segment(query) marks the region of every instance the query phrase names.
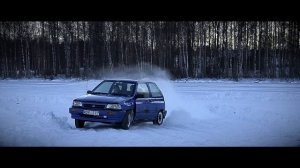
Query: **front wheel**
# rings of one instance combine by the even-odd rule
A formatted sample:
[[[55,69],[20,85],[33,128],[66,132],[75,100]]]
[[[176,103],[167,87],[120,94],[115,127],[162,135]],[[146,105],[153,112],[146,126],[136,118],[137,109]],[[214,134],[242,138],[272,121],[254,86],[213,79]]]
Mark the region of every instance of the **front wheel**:
[[[79,120],[75,119],[75,124],[76,128],[83,128],[84,126],[85,121],[81,120]]]
[[[126,130],[128,130],[130,127],[132,123],[133,119],[134,116],[133,111],[128,111],[121,125],[122,128]]]
[[[158,112],[158,114],[156,118],[153,122],[153,124],[157,125],[161,125],[163,123],[163,119],[164,119],[162,111]]]

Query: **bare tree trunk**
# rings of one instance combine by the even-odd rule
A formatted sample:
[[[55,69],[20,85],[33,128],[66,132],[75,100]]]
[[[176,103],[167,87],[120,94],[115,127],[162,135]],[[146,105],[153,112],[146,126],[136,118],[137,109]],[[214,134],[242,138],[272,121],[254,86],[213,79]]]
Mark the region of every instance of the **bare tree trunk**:
[[[78,76],[79,76],[80,65],[79,56],[79,25],[80,27],[78,20],[76,23],[76,34],[75,41],[76,39],[75,50],[75,75]]]

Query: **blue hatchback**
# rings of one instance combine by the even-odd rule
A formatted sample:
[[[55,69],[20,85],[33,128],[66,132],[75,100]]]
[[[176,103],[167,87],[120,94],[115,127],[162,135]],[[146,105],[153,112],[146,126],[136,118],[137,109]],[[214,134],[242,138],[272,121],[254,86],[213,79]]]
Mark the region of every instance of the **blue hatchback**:
[[[129,129],[134,121],[151,121],[157,125],[161,125],[166,115],[164,96],[158,87],[154,82],[149,82],[129,80],[104,80],[91,91],[87,91],[87,94],[74,100],[72,107],[68,109],[73,119],[75,119],[75,124],[76,128],[83,128],[86,121],[94,122],[111,123],[119,124],[124,129]]]

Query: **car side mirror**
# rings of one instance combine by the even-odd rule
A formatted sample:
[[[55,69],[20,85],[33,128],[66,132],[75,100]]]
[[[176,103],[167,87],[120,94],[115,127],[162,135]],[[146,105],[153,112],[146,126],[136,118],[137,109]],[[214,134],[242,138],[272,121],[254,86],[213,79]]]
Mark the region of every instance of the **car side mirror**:
[[[144,98],[144,95],[141,93],[137,93],[136,98]]]
[[[93,93],[90,89],[89,91],[88,89],[87,94],[92,94]]]

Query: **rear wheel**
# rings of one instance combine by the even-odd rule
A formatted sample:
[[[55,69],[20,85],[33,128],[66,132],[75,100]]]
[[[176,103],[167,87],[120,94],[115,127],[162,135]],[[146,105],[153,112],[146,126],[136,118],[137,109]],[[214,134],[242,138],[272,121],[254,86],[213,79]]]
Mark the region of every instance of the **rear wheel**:
[[[134,116],[133,111],[128,111],[122,123],[121,122],[121,127],[126,130],[128,130],[130,127],[132,123],[133,119]]]
[[[83,128],[84,126],[85,121],[81,120],[79,120],[75,119],[75,124],[76,128]]]
[[[156,118],[153,122],[153,124],[157,125],[161,125],[163,123],[163,119],[164,119],[162,111],[158,112],[158,114]]]

